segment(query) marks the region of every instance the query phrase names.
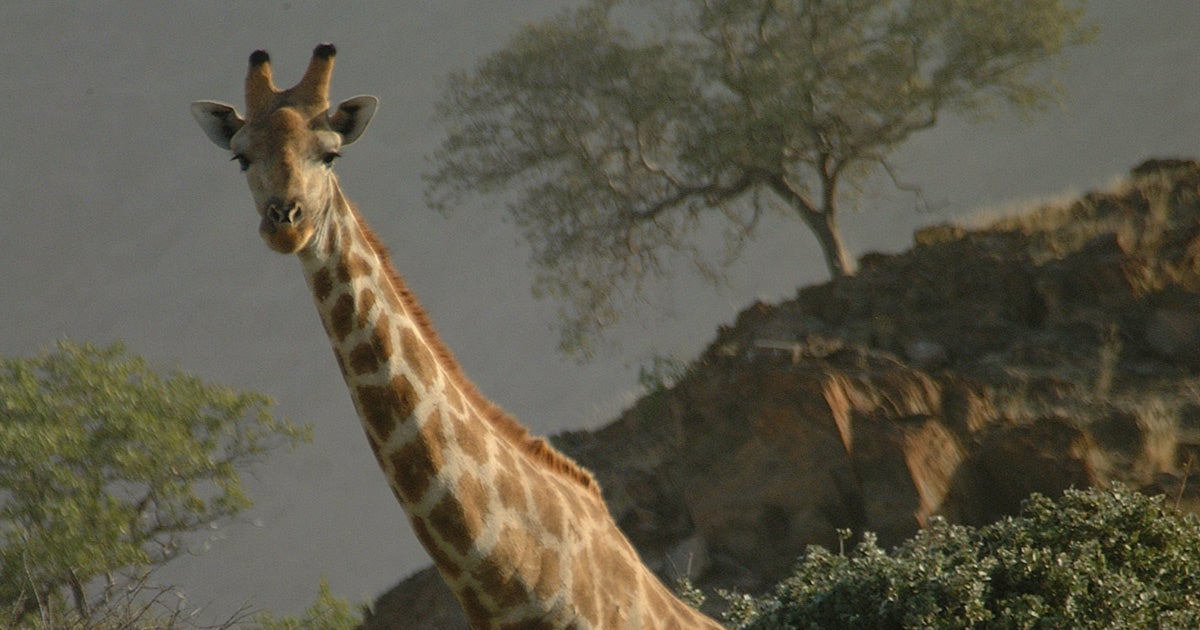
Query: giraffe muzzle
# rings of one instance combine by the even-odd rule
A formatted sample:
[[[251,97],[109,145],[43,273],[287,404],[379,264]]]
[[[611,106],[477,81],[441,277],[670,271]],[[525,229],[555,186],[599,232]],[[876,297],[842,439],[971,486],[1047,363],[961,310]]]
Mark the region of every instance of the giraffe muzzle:
[[[297,224],[303,216],[303,212],[301,206],[297,203],[293,202],[291,203],[272,203],[267,206],[266,213],[266,217],[270,222],[276,226],[287,226]]]
[[[260,235],[264,238],[270,248],[281,253],[294,253],[304,246],[313,233],[313,227],[310,218],[305,216],[302,206],[298,201],[285,202],[279,197],[269,200],[262,212],[259,228]]]

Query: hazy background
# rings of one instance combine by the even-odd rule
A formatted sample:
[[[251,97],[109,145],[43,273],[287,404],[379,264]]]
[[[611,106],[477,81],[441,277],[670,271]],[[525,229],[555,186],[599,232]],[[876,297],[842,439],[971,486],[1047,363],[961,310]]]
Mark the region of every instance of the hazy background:
[[[196,540],[196,556],[179,558],[159,578],[179,584],[216,617],[243,604],[296,613],[312,600],[323,575],[336,593],[358,600],[374,596],[427,562],[369,453],[295,260],[269,252],[259,239],[248,191],[236,165],[209,143],[188,114],[189,101],[212,98],[241,105],[246,58],[256,47],[270,50],[277,83],[290,86],[300,76],[316,43],[330,40],[340,47],[332,100],[369,92],[383,103],[366,135],[337,163],[345,189],[393,252],[393,259],[426,306],[443,336],[481,389],[539,433],[599,426],[636,394],[636,369],[655,353],[690,358],[750,300],[788,298],[799,285],[822,281],[826,272],[814,242],[798,222],[776,219],[731,273],[729,285],[717,292],[684,275],[661,289],[672,306],[667,313],[647,309],[614,333],[617,344],[586,366],[557,356],[554,305],[532,300],[526,251],[496,204],[478,203],[444,217],[425,208],[420,177],[442,135],[431,114],[442,77],[503,45],[521,23],[551,14],[565,3],[542,0],[429,0],[398,3],[204,2],[1,3],[0,26],[0,355],[29,355],[64,337],[101,343],[122,338],[131,350],[163,365],[277,398],[278,413],[315,426],[315,444],[271,458],[247,481],[256,506],[244,521]],[[1072,51],[1064,78],[1066,106],[1029,121],[1006,115],[975,126],[951,119],[910,142],[896,160],[905,179],[921,184],[940,211],[917,215],[910,197],[873,190],[842,222],[852,252],[905,249],[915,226],[967,215],[1008,202],[1101,186],[1146,157],[1200,155],[1200,3],[1195,0],[1092,0],[1091,16],[1103,29],[1096,45]]]

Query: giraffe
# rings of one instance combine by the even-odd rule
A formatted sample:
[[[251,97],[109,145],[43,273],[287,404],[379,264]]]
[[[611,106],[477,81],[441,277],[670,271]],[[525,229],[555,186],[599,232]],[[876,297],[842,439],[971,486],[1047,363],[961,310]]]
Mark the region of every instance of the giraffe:
[[[472,628],[716,628],[722,627],[676,598],[642,562],[609,513],[593,476],[500,410],[470,382],[391,263],[388,252],[344,194],[331,167],[342,147],[360,138],[379,104],[373,96],[356,96],[329,110],[328,91],[336,50],[330,43],[317,46],[301,82],[286,91],[274,87],[269,55],[260,49],[251,55],[245,84],[246,118],[230,105],[212,101],[193,102],[192,113],[212,142],[230,152],[245,173],[259,218],[259,233],[273,251],[297,256],[374,456],[418,538],[464,610]]]

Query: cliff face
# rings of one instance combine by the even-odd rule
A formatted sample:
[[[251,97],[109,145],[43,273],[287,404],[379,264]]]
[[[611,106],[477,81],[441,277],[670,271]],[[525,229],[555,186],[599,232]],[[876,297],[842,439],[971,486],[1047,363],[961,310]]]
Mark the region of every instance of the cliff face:
[[[614,515],[648,563],[668,580],[687,575],[699,586],[761,591],[783,576],[810,543],[837,549],[840,529],[875,532],[883,546],[898,544],[935,516],[966,524],[982,524],[1016,511],[1029,492],[1056,494],[1066,488],[1120,481],[1150,491],[1167,492],[1184,506],[1200,504],[1187,482],[1200,441],[1200,163],[1157,159],[1136,168],[1127,184],[1065,204],[995,221],[983,228],[940,225],[918,231],[910,252],[864,255],[858,276],[800,290],[796,299],[775,305],[753,304],[677,379],[649,393],[613,423],[597,431],[558,436],[557,445],[596,473]],[[379,599],[369,628],[464,628],[455,603],[431,569],[413,576]]]

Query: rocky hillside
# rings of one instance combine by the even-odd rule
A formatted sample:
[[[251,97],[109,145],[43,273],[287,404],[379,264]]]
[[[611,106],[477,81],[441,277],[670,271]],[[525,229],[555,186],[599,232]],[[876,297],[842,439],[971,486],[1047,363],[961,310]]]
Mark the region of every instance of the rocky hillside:
[[[1073,201],[995,220],[982,228],[943,224],[918,231],[910,252],[863,256],[857,276],[802,289],[793,301],[749,306],[692,364],[671,375],[611,424],[597,431],[558,436],[558,445],[597,474],[615,517],[652,567],[669,581],[686,574],[701,588],[765,589],[784,574],[810,543],[837,549],[840,529],[876,532],[882,546],[897,544],[935,516],[976,525],[1016,512],[1027,494],[1118,481],[1170,496],[1185,506],[1200,506],[1200,479],[1187,482],[1200,450],[1200,162],[1154,159],[1135,168],[1126,184]],[[380,598],[367,628],[465,628],[454,601],[431,568],[409,578]]]

